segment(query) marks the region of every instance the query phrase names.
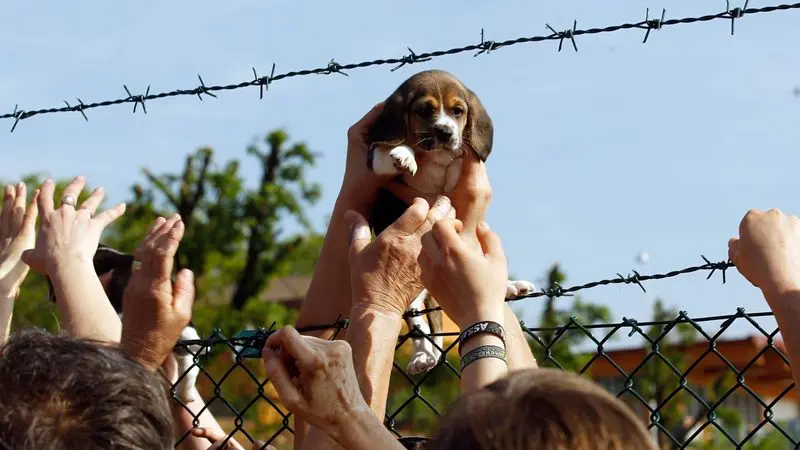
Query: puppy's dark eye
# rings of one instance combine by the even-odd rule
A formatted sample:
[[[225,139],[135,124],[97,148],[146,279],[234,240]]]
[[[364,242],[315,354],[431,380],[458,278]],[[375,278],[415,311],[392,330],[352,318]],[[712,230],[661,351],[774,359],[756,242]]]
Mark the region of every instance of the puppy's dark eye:
[[[417,114],[418,114],[423,117],[429,117],[433,115],[434,111],[434,110],[433,106],[429,105],[421,107],[417,110]]]
[[[457,117],[458,117],[464,114],[464,112],[465,112],[463,108],[459,106],[457,106],[452,109],[452,111],[453,115]]]

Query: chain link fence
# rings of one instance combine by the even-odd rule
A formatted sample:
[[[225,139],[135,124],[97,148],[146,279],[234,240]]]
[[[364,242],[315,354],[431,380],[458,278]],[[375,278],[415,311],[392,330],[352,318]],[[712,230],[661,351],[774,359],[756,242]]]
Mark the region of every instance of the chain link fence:
[[[686,312],[657,311],[654,321],[642,322],[627,318],[615,323],[583,323],[574,316],[559,326],[531,328],[521,324],[540,366],[577,372],[593,379],[629,405],[649,427],[656,442],[664,449],[682,448],[710,450],[730,448],[757,449],[800,448],[797,396],[788,360],[771,312],[749,313],[740,307],[734,314],[692,319]],[[260,439],[279,448],[291,448],[293,430],[291,417],[267,379],[259,356],[265,340],[274,330],[274,324],[270,328],[244,331],[229,339],[216,332],[205,340],[181,342],[178,346],[202,346],[208,352],[194,358],[201,371],[197,385],[209,410],[239,443]],[[430,435],[459,392],[457,332],[443,333],[442,358],[433,370],[414,377],[405,372],[411,353],[411,338],[424,337],[434,343],[433,335],[425,335],[415,329],[399,336],[384,424],[399,438]],[[613,283],[635,284],[643,289],[642,281],[667,278],[700,271],[723,272],[732,265],[727,262],[712,263],[705,259],[705,264],[661,274],[622,276],[567,288],[548,289],[529,295],[555,298],[580,290]],[[347,328],[346,319],[332,324],[300,331]]]

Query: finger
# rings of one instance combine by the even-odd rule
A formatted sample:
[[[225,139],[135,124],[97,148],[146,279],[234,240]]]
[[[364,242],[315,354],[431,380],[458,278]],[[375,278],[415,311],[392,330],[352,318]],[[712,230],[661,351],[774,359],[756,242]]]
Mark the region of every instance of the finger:
[[[27,190],[26,185],[22,182],[17,184],[15,191],[15,198],[13,208],[13,214],[10,228],[11,236],[16,236],[20,232],[26,211]]]
[[[459,252],[463,251],[466,247],[461,237],[458,233],[455,223],[457,219],[445,219],[434,224],[430,233],[427,233],[432,236],[438,244],[442,253],[446,254],[454,251]]]
[[[93,220],[100,224],[104,228],[106,227],[123,215],[126,209],[126,205],[122,203],[114,207],[106,210],[97,215]]]
[[[445,196],[439,196],[427,214],[425,224],[416,230],[416,234],[421,235],[429,230],[438,222],[449,217],[455,217],[455,213],[453,210],[451,202],[449,198]]]
[[[304,372],[317,370],[321,366],[321,362],[316,352],[305,338],[292,326],[285,326],[285,327],[269,336],[265,343],[265,347],[276,349],[280,348],[282,352],[287,354],[293,358],[296,362],[297,368]]]
[[[181,220],[180,214],[176,213],[171,216],[161,225],[153,229],[150,235],[153,240],[158,240],[166,234],[170,232],[177,222]]]
[[[96,213],[97,209],[101,204],[105,194],[102,187],[98,187],[93,190],[89,197],[80,205],[80,209],[84,209],[88,211],[92,216]]]
[[[457,183],[450,195],[459,212],[459,217],[463,222],[467,231],[474,232],[480,222],[484,220],[491,199],[492,193],[485,164],[481,161],[471,152],[467,152],[464,157],[461,174]]]
[[[285,365],[277,355],[272,348],[266,346],[262,352],[262,356],[265,362],[265,368],[270,381],[274,387],[283,403],[289,410],[296,414],[304,414],[308,408],[304,399],[298,388],[293,382]]]
[[[34,192],[25,212],[20,228],[22,232],[29,229],[32,231],[35,226],[38,215],[38,200],[40,192],[38,188]]]
[[[362,215],[355,211],[350,210],[345,213],[345,222],[347,223],[350,236],[350,249],[351,255],[358,255],[371,241],[371,234],[369,225]]]
[[[432,232],[429,232],[422,235],[421,242],[422,249],[420,255],[424,255],[425,261],[431,265],[440,264],[443,259],[442,250],[439,243],[434,236]]]
[[[409,235],[413,233],[422,226],[425,222],[426,217],[429,211],[429,206],[428,202],[420,198],[415,198],[413,202],[401,216],[392,224],[388,228],[382,232],[382,234],[388,232],[394,234],[405,235]]]
[[[13,213],[13,209],[15,201],[15,189],[10,185],[5,185],[4,190],[3,205],[2,212],[0,212],[0,236],[4,239],[11,238],[11,228]]]
[[[150,269],[154,275],[164,278],[169,278],[172,274],[174,263],[174,258],[181,241],[184,235],[185,227],[182,221],[178,220],[172,223],[169,229],[166,229],[169,222],[160,228],[165,231],[153,242],[154,255],[152,257],[152,265]]]
[[[195,296],[195,292],[194,275],[192,271],[188,269],[182,269],[176,276],[173,286],[173,308],[186,322],[184,326],[188,325],[191,318],[193,304]]]
[[[502,247],[502,243],[498,235],[491,230],[486,222],[481,222],[476,231],[479,240],[484,254],[491,260],[498,261],[505,258],[504,251]]]
[[[738,259],[739,253],[739,238],[731,238],[728,242],[728,260],[736,264]]]
[[[156,237],[156,233],[158,229],[166,223],[167,219],[164,217],[158,216],[148,230],[144,238],[138,247],[143,248],[148,247],[151,241]]]
[[[423,248],[420,253],[417,259],[420,269],[421,280],[426,289],[430,289],[430,284],[434,277],[434,271],[432,259],[429,253],[425,249],[424,243]],[[428,233],[423,236],[423,240],[430,234]]]
[[[200,427],[198,428],[194,428],[191,430],[191,434],[196,437],[201,438],[206,438],[209,442],[214,443],[223,439],[228,435],[223,433],[218,430],[214,430],[209,428]]]
[[[86,182],[85,178],[81,176],[78,176],[73,179],[70,182],[65,188],[62,194],[62,199],[67,196],[71,196],[77,201],[78,198],[84,187]],[[59,206],[64,206],[63,204]]]
[[[40,187],[40,193],[38,199],[38,203],[39,209],[44,219],[54,212],[54,201],[53,197],[55,188],[55,184],[52,179],[47,179]]]
[[[384,102],[382,102],[375,105],[358,121],[348,129],[348,139],[363,139],[369,129],[375,122],[378,118],[383,110],[384,106]]]

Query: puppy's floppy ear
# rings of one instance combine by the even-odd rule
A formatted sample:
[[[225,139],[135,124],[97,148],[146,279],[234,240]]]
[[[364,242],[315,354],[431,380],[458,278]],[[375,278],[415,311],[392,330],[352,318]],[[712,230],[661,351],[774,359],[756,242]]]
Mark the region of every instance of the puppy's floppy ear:
[[[368,144],[371,145],[375,143],[384,143],[396,146],[402,144],[406,136],[406,120],[405,116],[406,108],[406,99],[402,90],[399,88],[385,101],[383,110],[372,127],[370,129],[368,135]]]
[[[466,140],[479,158],[480,160],[485,162],[491,152],[493,144],[493,125],[492,121],[477,95],[469,89],[465,88],[467,93],[468,113],[466,128]]]

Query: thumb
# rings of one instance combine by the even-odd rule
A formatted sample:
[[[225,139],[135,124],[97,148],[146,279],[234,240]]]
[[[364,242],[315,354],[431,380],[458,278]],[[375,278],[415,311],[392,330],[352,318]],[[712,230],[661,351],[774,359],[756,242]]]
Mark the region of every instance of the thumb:
[[[371,241],[371,234],[369,225],[362,215],[355,211],[350,210],[345,213],[345,219],[350,235],[350,245],[351,253],[358,255]]]
[[[194,276],[192,271],[188,269],[182,269],[177,275],[173,287],[173,308],[175,309],[185,317],[191,317],[193,303],[195,295]]]
[[[736,264],[738,258],[739,252],[739,238],[731,238],[728,242],[728,260]]]
[[[498,235],[490,230],[489,225],[485,222],[480,222],[477,228],[476,233],[483,252],[490,260],[496,260],[499,258],[504,258],[504,251]]]

